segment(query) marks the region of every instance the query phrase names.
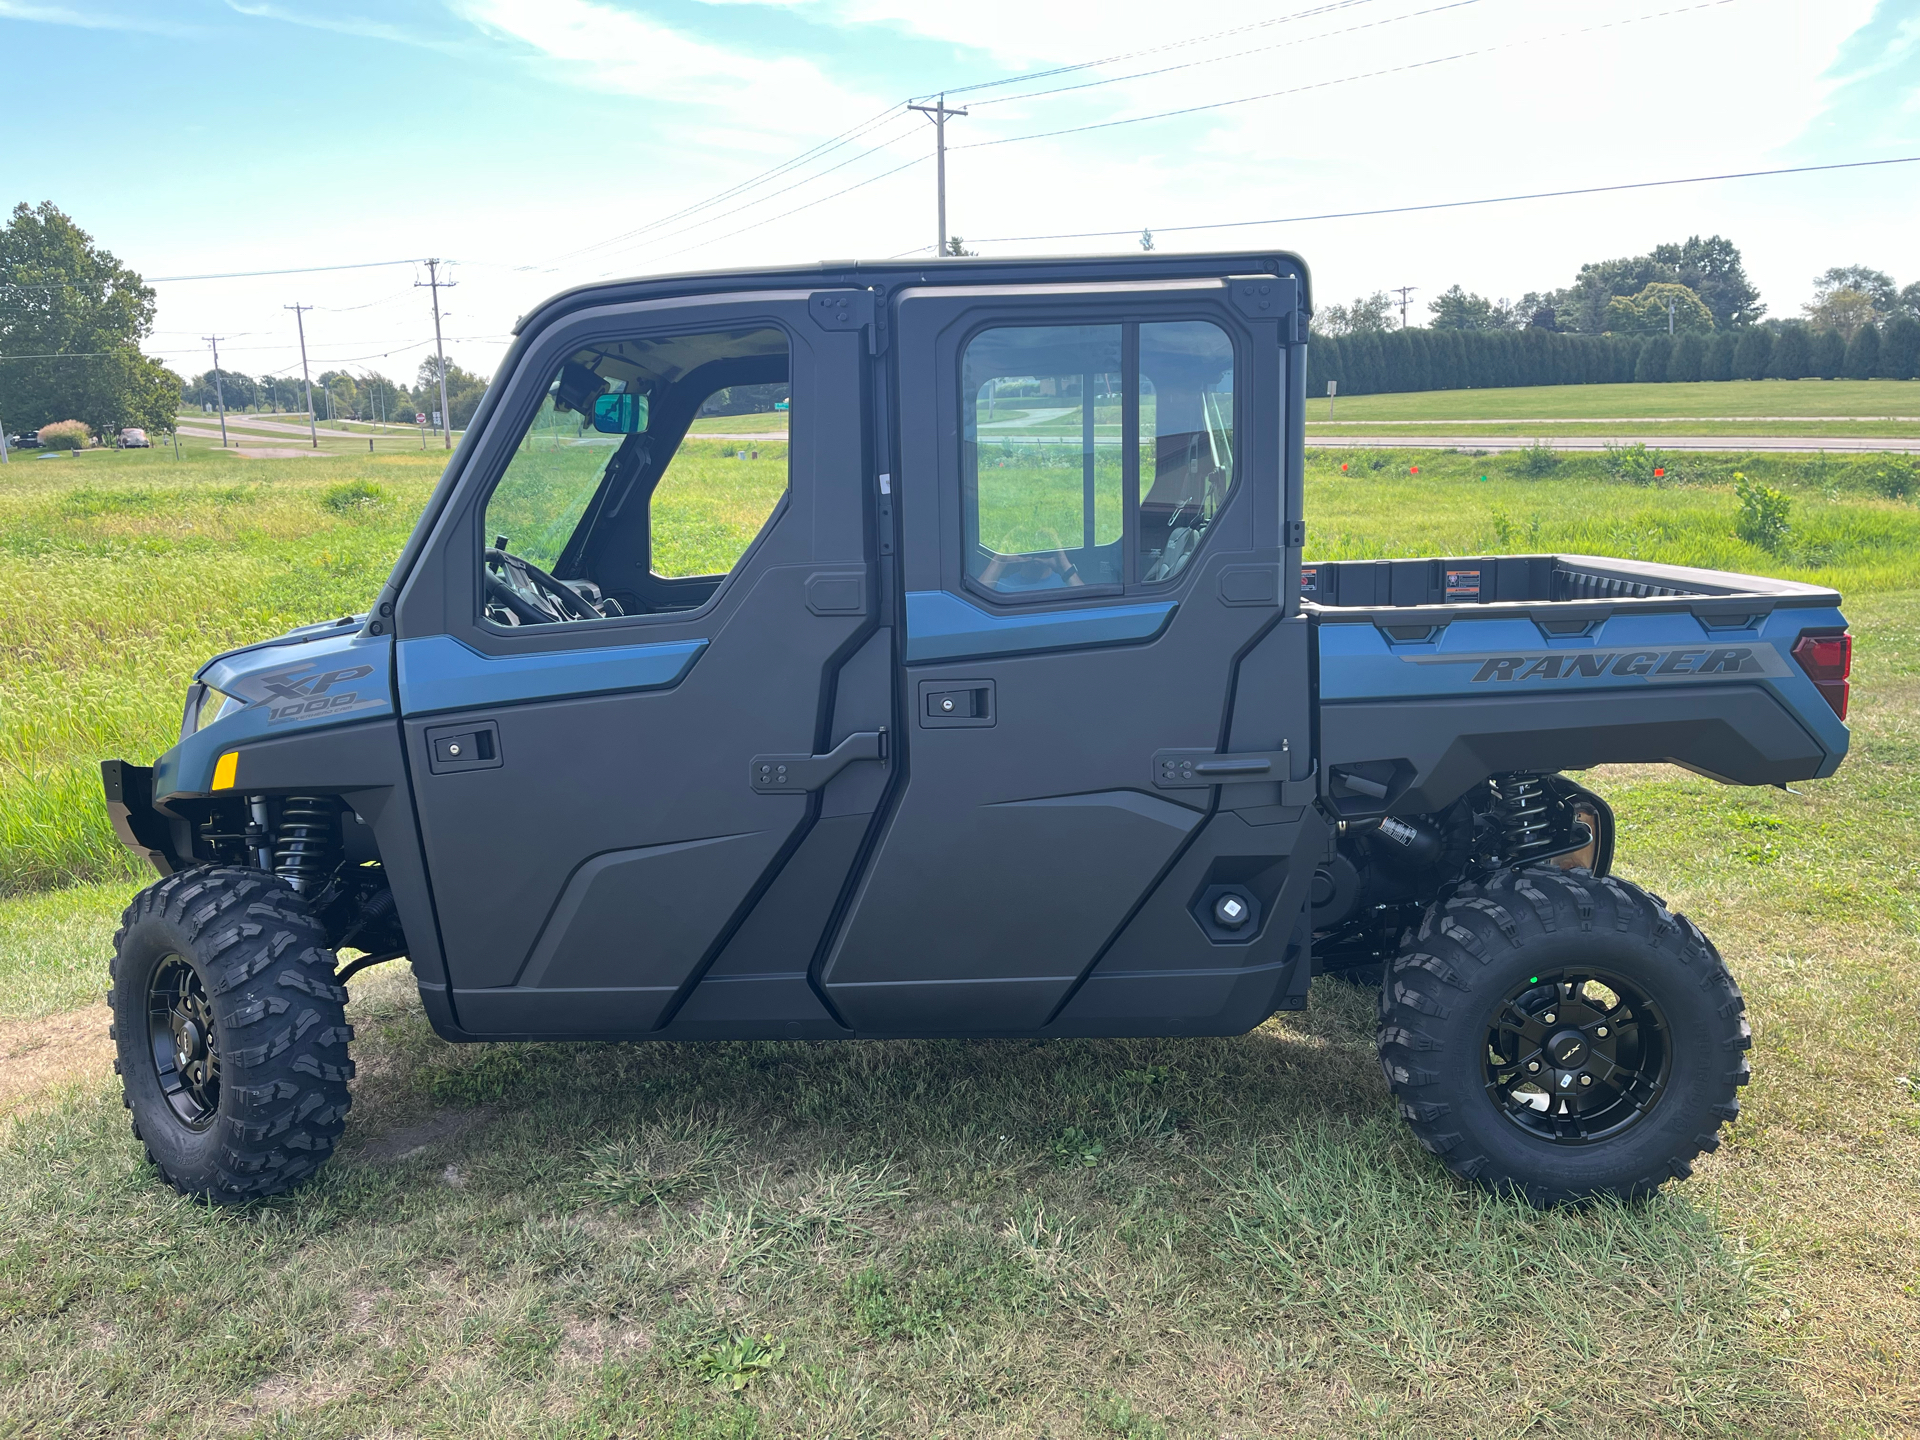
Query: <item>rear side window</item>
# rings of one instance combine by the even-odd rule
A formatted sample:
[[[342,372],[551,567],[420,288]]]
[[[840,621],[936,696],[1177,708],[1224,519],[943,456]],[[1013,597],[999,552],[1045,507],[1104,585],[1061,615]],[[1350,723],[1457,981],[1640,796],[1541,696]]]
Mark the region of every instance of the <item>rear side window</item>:
[[[1150,587],[1175,580],[1189,567],[1234,482],[1233,353],[1229,335],[1211,322],[997,327],[972,338],[962,360],[962,503],[967,583],[1006,599],[1044,598],[1075,590]]]
[[[1123,582],[1122,329],[1112,326],[1008,327],[986,331],[968,346],[963,369],[968,461],[965,503],[969,577],[988,589],[1017,594]]]

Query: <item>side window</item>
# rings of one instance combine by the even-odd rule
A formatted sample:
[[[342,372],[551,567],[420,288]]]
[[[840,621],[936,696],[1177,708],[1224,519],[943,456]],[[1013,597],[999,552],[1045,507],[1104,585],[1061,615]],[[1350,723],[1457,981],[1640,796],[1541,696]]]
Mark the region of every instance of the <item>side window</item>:
[[[783,333],[768,326],[735,331],[633,338],[596,343],[562,362],[485,510],[482,564],[484,618],[509,626],[571,623],[695,608],[714,593],[770,519],[787,489],[788,347]],[[702,435],[702,415],[709,418],[714,434]]]
[[[1075,588],[1149,586],[1173,580],[1189,566],[1234,481],[1232,342],[1220,327],[1204,320],[1119,325],[999,327],[983,331],[969,342],[962,361],[962,504],[968,581],[1008,599],[1042,597]]]
[[[1123,582],[1123,484],[1120,441],[1122,399],[1121,326],[1010,327],[988,330],[969,343],[963,366],[965,516],[968,575],[987,588],[1014,594]]]

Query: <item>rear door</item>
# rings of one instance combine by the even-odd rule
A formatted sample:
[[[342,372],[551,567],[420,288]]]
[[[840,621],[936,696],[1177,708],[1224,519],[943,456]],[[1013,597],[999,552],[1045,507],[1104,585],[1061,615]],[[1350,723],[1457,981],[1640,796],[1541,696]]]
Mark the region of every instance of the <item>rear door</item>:
[[[864,334],[835,320],[816,322],[806,292],[652,302],[573,315],[523,352],[487,432],[400,603],[399,690],[422,834],[459,1024],[482,1034],[637,1034],[668,1025],[757,907],[762,914],[746,980],[783,979],[768,1023],[821,1014],[804,973],[855,852],[851,841],[807,847],[828,795],[856,837],[880,789],[891,697],[885,665],[847,668],[873,635],[875,607],[863,414]],[[552,621],[541,618],[540,573],[580,583],[608,614]],[[805,848],[808,883],[786,894],[775,881]],[[811,762],[853,735],[837,772]],[[598,433],[589,412],[605,396],[612,435]],[[723,431],[725,440],[684,439],[689,428]]]
[[[1276,783],[1310,773],[1303,633],[1293,680],[1299,704],[1237,725],[1233,713],[1238,662],[1283,623],[1287,350],[1296,318],[1296,280],[1265,275],[1252,281],[908,290],[897,299],[895,329],[905,630],[900,657],[902,787],[818,975],[825,995],[852,1028],[873,1033],[1032,1033],[1054,1021],[1216,815],[1220,789],[1195,780],[1191,763],[1232,747],[1298,755],[1265,773]],[[1277,783],[1234,786],[1234,804],[1274,807],[1284,796]],[[1188,963],[1178,945],[1208,941],[1199,924],[1158,961]],[[1293,932],[1286,916],[1261,917],[1281,941]]]

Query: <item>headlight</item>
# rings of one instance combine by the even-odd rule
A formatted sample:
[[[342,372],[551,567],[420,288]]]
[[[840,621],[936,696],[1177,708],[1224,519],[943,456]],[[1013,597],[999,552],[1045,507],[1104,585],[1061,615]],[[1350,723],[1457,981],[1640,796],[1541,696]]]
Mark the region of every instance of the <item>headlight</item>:
[[[183,739],[243,707],[244,701],[201,682],[190,687],[186,711],[183,721]]]

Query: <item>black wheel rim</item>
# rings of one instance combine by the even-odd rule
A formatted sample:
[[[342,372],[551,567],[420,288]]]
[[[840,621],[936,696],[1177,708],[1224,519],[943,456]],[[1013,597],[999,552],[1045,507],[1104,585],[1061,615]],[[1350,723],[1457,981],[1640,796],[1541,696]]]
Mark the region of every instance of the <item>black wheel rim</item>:
[[[1671,1031],[1659,1008],[1645,991],[1617,974],[1598,969],[1568,968],[1531,974],[1496,1006],[1487,1027],[1485,1091],[1509,1122],[1537,1138],[1561,1145],[1582,1145],[1610,1139],[1643,1120],[1665,1092],[1672,1056]]]
[[[220,1067],[211,1008],[198,971],[180,955],[169,954],[155,967],[148,994],[150,1048],[162,1091],[176,1116],[191,1129],[203,1130],[212,1124],[217,1112],[220,1087]]]

